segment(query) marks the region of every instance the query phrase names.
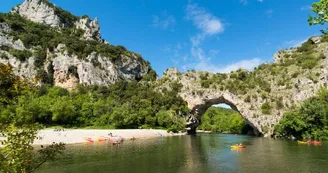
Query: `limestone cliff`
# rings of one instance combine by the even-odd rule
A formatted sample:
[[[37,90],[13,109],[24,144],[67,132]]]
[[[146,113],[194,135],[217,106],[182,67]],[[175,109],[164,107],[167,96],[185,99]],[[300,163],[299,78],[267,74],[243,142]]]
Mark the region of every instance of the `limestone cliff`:
[[[180,96],[185,100],[195,116],[199,119],[206,110],[208,108],[213,105],[223,103],[230,105],[233,109],[237,110],[252,127],[260,134],[265,136],[269,136],[274,132],[274,127],[280,120],[285,112],[297,107],[306,99],[316,94],[320,87],[327,87],[328,81],[328,59],[325,58],[328,56],[328,42],[327,36],[322,37],[312,37],[300,47],[287,50],[280,51],[275,55],[273,64],[265,63],[256,68],[252,71],[247,71],[242,69],[226,74],[217,74],[206,72],[189,71],[181,74],[177,69],[169,69],[164,73],[163,78],[158,81],[159,88],[168,87],[171,81],[177,81],[183,85]]]
[[[45,0],[26,0],[20,5],[14,7],[10,14],[0,14],[0,63],[8,63],[14,67],[16,74],[22,77],[33,81],[47,83],[66,88],[75,88],[78,84],[87,85],[109,85],[122,80],[128,80],[141,79],[150,69],[149,63],[144,60],[140,55],[127,50],[122,46],[116,46],[110,45],[101,39],[98,19],[92,20],[88,16],[77,17]]]
[[[100,27],[97,19],[91,20],[88,16],[78,17],[74,15],[69,12],[64,10],[45,0],[25,0],[23,3],[17,6],[12,9],[11,13],[20,15],[32,21],[37,23],[50,25],[52,27],[65,28],[74,27],[78,29],[82,29],[84,32],[83,38],[90,40],[94,40],[101,41],[100,32]]]

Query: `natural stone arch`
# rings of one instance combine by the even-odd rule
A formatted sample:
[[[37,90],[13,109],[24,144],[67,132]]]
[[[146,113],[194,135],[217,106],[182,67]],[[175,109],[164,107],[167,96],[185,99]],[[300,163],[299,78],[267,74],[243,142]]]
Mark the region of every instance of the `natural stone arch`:
[[[238,112],[243,118],[253,129],[254,134],[258,136],[262,135],[262,128],[257,124],[256,119],[252,118],[254,117],[248,115],[252,115],[249,111],[247,107],[243,102],[245,101],[241,100],[233,94],[228,92],[216,92],[214,93],[205,93],[203,94],[207,96],[197,97],[190,97],[187,95],[183,95],[184,100],[188,103],[188,106],[191,110],[191,112],[195,117],[196,118],[200,120],[208,108],[214,105],[221,104],[225,104],[229,105],[232,109]],[[195,133],[197,125],[199,124],[195,124],[188,132],[191,133]]]
[[[157,81],[159,84],[159,88],[164,88],[169,89],[172,82],[181,84],[181,89],[178,94],[188,103],[188,107],[195,113],[197,108],[202,112],[207,108],[214,103],[227,103],[231,105],[233,109],[237,110],[248,123],[261,134],[265,137],[270,136],[274,133],[274,128],[282,118],[284,113],[299,107],[307,99],[317,94],[321,87],[328,88],[328,42],[320,37],[313,37],[300,47],[280,51],[274,55],[274,63],[266,63],[262,64],[250,71],[241,69],[223,74],[191,70],[181,74],[177,69],[172,68],[165,71],[163,77]],[[303,60],[305,54],[312,58],[311,63]],[[197,125],[197,121],[193,120],[192,124],[186,124],[194,129]],[[190,117],[200,118],[202,113]]]
[[[216,87],[211,86],[206,88],[202,86],[201,74],[208,74],[208,79],[217,74],[206,72],[201,72],[189,71],[185,73],[181,73],[176,69],[173,68],[166,71],[161,79],[162,83],[160,87],[170,88],[170,83],[177,82],[181,84],[181,90],[179,94],[187,103],[190,110],[192,110],[191,114],[194,119],[200,119],[204,112],[212,105],[223,103],[230,105],[234,110],[238,111],[250,126],[254,129],[256,134],[267,137],[273,134],[275,125],[278,124],[286,109],[272,109],[269,114],[262,113],[261,107],[266,101],[272,101],[261,97],[261,93],[255,93],[256,98],[247,99],[250,93],[250,91],[245,91],[245,94],[235,93],[230,91],[230,88],[221,89]],[[190,116],[188,116],[187,121],[188,132],[194,132],[200,121],[190,121]],[[285,105],[291,106],[294,102],[294,100],[304,100],[305,97],[299,99],[292,99],[298,95],[290,95],[283,100]],[[313,95],[319,87],[319,85],[306,93],[310,92]],[[272,92],[271,94],[275,97],[279,97]],[[227,74],[228,78],[225,80],[229,80],[229,74]],[[306,95],[308,99],[311,95]],[[253,90],[251,92],[258,92]],[[289,101],[293,100],[293,102]]]

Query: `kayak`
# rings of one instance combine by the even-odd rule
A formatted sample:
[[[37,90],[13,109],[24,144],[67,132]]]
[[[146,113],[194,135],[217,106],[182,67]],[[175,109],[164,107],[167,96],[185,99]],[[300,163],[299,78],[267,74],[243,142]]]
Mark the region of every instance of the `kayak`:
[[[94,142],[95,141],[90,138],[85,138],[85,140],[91,143],[92,143]]]
[[[99,138],[98,141],[100,142],[104,142],[108,140],[104,138],[103,138]]]
[[[302,141],[298,141],[297,140],[298,144],[306,144],[319,145],[321,144],[321,141],[306,141],[308,142]]]
[[[321,143],[321,141],[310,141],[309,144],[318,145],[322,144]]]
[[[299,145],[300,144],[308,144],[308,142],[304,141],[297,141]]]
[[[233,145],[235,146],[231,146],[231,149],[236,149],[245,148],[247,147],[243,145],[239,146]]]

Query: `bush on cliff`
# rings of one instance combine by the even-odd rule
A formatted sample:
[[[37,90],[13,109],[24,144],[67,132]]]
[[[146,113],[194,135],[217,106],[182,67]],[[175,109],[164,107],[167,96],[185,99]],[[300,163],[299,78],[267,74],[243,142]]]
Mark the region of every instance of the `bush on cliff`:
[[[276,131],[277,135],[285,137],[290,137],[292,136],[298,139],[309,140],[328,140],[328,91],[326,88],[322,88],[317,95],[306,100],[299,109],[294,110],[290,112],[285,113],[284,117],[276,127]]]

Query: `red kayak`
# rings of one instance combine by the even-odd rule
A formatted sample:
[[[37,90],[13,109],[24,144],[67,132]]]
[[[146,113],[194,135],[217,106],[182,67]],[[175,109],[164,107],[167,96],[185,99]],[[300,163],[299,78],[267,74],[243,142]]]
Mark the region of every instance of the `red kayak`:
[[[85,140],[89,141],[87,142],[93,143],[95,141],[90,138],[89,138]]]
[[[321,143],[321,141],[310,141],[307,143],[315,145],[320,145]]]

